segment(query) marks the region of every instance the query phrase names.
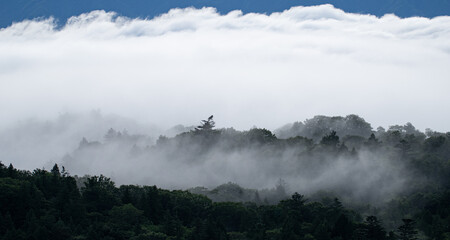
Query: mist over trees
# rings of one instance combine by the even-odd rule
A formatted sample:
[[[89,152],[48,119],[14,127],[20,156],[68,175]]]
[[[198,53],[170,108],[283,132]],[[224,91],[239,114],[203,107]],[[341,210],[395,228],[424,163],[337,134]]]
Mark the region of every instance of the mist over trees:
[[[27,236],[30,226],[40,226],[43,236],[50,234],[64,234],[83,239],[101,239],[109,235],[116,239],[228,239],[448,239],[448,207],[450,180],[450,133],[440,133],[427,129],[424,134],[409,123],[374,130],[364,119],[356,115],[341,117],[317,116],[307,120],[287,125],[273,132],[262,127],[241,131],[230,128],[216,128],[213,114],[195,127],[175,126],[181,133],[170,136],[159,135],[154,142],[149,135],[110,127],[105,129],[101,140],[82,137],[73,151],[69,152],[49,172],[39,168],[32,172],[16,170],[13,166],[1,165],[2,211],[1,209],[2,233],[6,236]],[[80,229],[88,227],[90,233],[83,233]],[[155,185],[172,191],[144,185]],[[121,220],[129,218],[129,222]]]
[[[396,228],[386,228],[378,217],[373,215],[363,216],[356,211],[345,208],[339,199],[323,198],[319,201],[312,201],[297,193],[273,205],[250,202],[213,202],[204,196],[178,190],[170,191],[151,186],[123,185],[117,188],[114,182],[102,175],[86,178],[82,187],[78,189],[75,178],[55,164],[50,171],[37,169],[32,172],[15,169],[12,165],[6,166],[0,163],[0,239],[134,239],[159,239],[163,240],[174,239],[253,239],[257,240],[272,239],[329,239],[333,240],[344,239],[354,240],[363,239],[383,240],[448,239],[448,229],[442,227],[449,223],[448,195],[436,193],[435,197],[423,207],[413,207],[418,213],[413,218],[403,218]],[[441,213],[429,211],[438,203]],[[430,218],[440,222],[428,222]]]
[[[368,123],[362,118],[356,115],[349,115],[345,117],[335,116],[337,117],[331,117],[323,116],[319,115],[312,118],[313,119],[308,119],[303,122],[295,122],[291,124],[288,124],[275,131],[276,135],[280,138],[288,138],[297,136],[301,136],[312,139],[315,141],[319,141],[323,136],[331,132],[331,131],[335,131],[338,136],[345,137],[352,137],[354,136],[366,138],[369,137],[372,132],[372,126]]]
[[[374,131],[369,123],[359,116],[351,115],[345,117],[330,117],[320,116],[277,129],[275,133],[263,128],[255,128],[244,131],[239,131],[232,128],[215,129],[212,116],[196,128],[172,137],[160,136],[153,145],[143,141],[144,135],[125,133],[112,129],[107,132],[101,142],[83,139],[76,150],[66,155],[60,163],[74,174],[106,174],[121,184],[153,184],[170,189],[204,187],[212,189],[222,184],[230,182],[235,183],[245,188],[262,190],[275,188],[279,179],[285,181],[290,193],[297,191],[307,194],[325,191],[342,196],[343,200],[353,202],[365,202],[378,205],[400,194],[411,192],[415,188],[427,183],[426,177],[418,170],[419,158],[428,159],[425,150],[435,138],[444,134],[429,137],[414,128],[411,123]]]
[[[166,130],[149,123],[144,124],[133,119],[128,118],[113,114],[105,114],[98,110],[94,110],[86,113],[62,113],[53,119],[43,119],[33,118],[21,120],[7,127],[0,128],[0,161],[7,162],[13,162],[17,167],[30,170],[43,167],[51,168],[55,162],[59,161],[63,155],[70,153],[77,147],[82,139],[98,141],[103,141],[105,136],[110,129],[125,135],[128,133],[137,133],[140,143],[148,145],[153,145],[159,135],[164,134],[165,136],[172,137],[180,133],[192,130],[194,127],[178,125],[172,127]]]

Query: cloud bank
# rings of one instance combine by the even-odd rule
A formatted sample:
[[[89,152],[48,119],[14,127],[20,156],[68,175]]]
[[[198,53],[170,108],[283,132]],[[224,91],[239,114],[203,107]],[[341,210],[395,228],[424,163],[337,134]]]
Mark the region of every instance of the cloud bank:
[[[398,149],[388,145],[379,145],[373,148],[363,143],[355,150],[349,151],[346,145],[334,145],[314,144],[307,140],[300,138],[286,140],[274,139],[268,135],[262,136],[268,130],[254,129],[247,132],[239,132],[233,129],[223,129],[219,132],[206,130],[180,134],[173,138],[160,137],[155,144],[149,144],[145,137],[110,130],[101,141],[90,141],[83,139],[75,150],[63,157],[58,163],[68,169],[70,173],[80,175],[89,174],[94,175],[105,174],[118,184],[133,184],[154,185],[170,189],[186,189],[198,186],[212,188],[227,182],[233,182],[245,187],[263,190],[265,197],[277,195],[283,197],[296,191],[309,195],[316,194],[319,190],[341,195],[346,202],[360,202],[375,204],[381,204],[400,194],[410,192],[425,182],[423,177],[415,172]],[[274,191],[275,184],[281,182],[285,182],[283,191]],[[246,199],[243,195],[237,195],[240,200]]]
[[[111,12],[95,11],[70,18],[64,26],[58,28],[53,19],[45,19],[19,22],[0,30],[0,127],[28,117],[49,118],[64,112],[76,112],[98,109],[166,127],[181,123],[188,125],[197,123],[199,119],[214,113],[219,128],[233,126],[239,129],[247,129],[255,125],[273,129],[286,123],[305,119],[318,114],[335,115],[360,114],[375,126],[411,122],[421,130],[427,127],[447,132],[450,115],[447,105],[450,100],[450,73],[450,17],[400,19],[392,14],[381,17],[346,13],[328,4],[314,7],[295,7],[280,13],[264,14],[243,14],[237,10],[221,16],[214,8],[192,9],[174,9],[154,19],[130,19],[118,16]]]

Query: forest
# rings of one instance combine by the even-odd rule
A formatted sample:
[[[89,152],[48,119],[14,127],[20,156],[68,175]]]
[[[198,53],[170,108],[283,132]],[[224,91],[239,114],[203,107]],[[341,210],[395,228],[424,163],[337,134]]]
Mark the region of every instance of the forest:
[[[391,239],[406,240],[419,239],[450,240],[450,133],[440,133],[428,129],[424,132],[419,131],[410,123],[373,130],[370,124],[356,114],[343,117],[317,116],[311,119],[286,125],[274,131],[256,127],[246,131],[239,131],[232,128],[216,129],[213,115],[196,127],[180,127],[180,132],[168,137],[161,135],[153,144],[146,135],[110,129],[102,141],[90,141],[83,138],[76,149],[63,157],[59,164],[54,164],[50,171],[44,169],[20,170],[7,162],[0,165],[0,239],[284,239],[334,240]],[[100,174],[77,176],[84,170],[97,167]],[[112,177],[101,174],[102,169],[118,169]],[[128,184],[126,176],[135,180],[139,184]]]

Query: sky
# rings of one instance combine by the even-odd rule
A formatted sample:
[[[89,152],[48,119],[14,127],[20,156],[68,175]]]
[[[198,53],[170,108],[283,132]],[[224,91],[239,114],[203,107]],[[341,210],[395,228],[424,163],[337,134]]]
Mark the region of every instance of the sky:
[[[450,17],[420,18],[399,18],[393,15],[377,16],[346,13],[329,5],[310,7],[295,7],[283,12],[269,14],[244,14],[237,10],[221,16],[214,8],[192,9],[172,9],[167,13],[152,19],[131,19],[117,16],[114,12],[95,11],[70,18],[65,25],[58,27],[53,19],[26,20],[0,30],[0,130],[26,118],[53,119],[62,113],[74,113],[98,110],[166,128],[179,124],[193,125],[213,114],[218,127],[233,127],[237,129],[248,129],[254,126],[275,129],[289,122],[302,121],[317,115],[338,115],[359,114],[375,128],[410,122],[422,131],[426,128],[444,132],[449,131],[450,113],[448,106],[450,99]]]

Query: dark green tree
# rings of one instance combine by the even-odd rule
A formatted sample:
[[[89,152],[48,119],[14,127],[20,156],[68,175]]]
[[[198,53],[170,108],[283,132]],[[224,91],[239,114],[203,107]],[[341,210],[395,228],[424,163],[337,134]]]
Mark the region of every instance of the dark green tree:
[[[250,144],[253,143],[264,144],[268,143],[272,143],[276,141],[277,139],[275,135],[270,131],[266,129],[253,128],[247,132],[246,132],[245,136],[247,140]]]
[[[337,220],[332,230],[332,234],[331,236],[335,238],[348,239],[350,239],[352,235],[353,231],[353,226],[351,222],[348,218],[348,217],[343,214],[341,214]]]
[[[57,166],[56,162],[51,170],[51,173],[55,176],[59,176],[61,175],[60,172],[58,165]]]
[[[374,216],[368,216],[365,220],[364,225],[365,223],[365,236],[367,240],[384,240],[386,237],[386,233],[382,226],[381,227],[381,222]]]
[[[373,132],[365,143],[365,147],[366,146],[370,148],[374,149],[378,148],[381,144],[380,142],[376,137],[374,133]]]
[[[336,131],[331,131],[331,132],[323,137],[320,142],[321,145],[332,147],[337,147],[339,143],[339,135],[338,137]]]
[[[202,124],[196,127],[195,130],[198,131],[210,131],[215,127],[215,123],[213,119],[213,115],[212,115],[206,120],[201,120]]]
[[[81,188],[83,199],[86,205],[87,210],[94,212],[99,212],[111,209],[115,205],[119,202],[117,194],[117,190],[113,182],[108,178],[102,175],[99,177],[96,176],[88,178],[85,183],[85,187]]]
[[[415,225],[415,221],[411,219],[402,219],[403,223],[404,224],[398,227],[399,239],[402,240],[415,240],[418,238],[416,237],[418,233],[414,226]]]

